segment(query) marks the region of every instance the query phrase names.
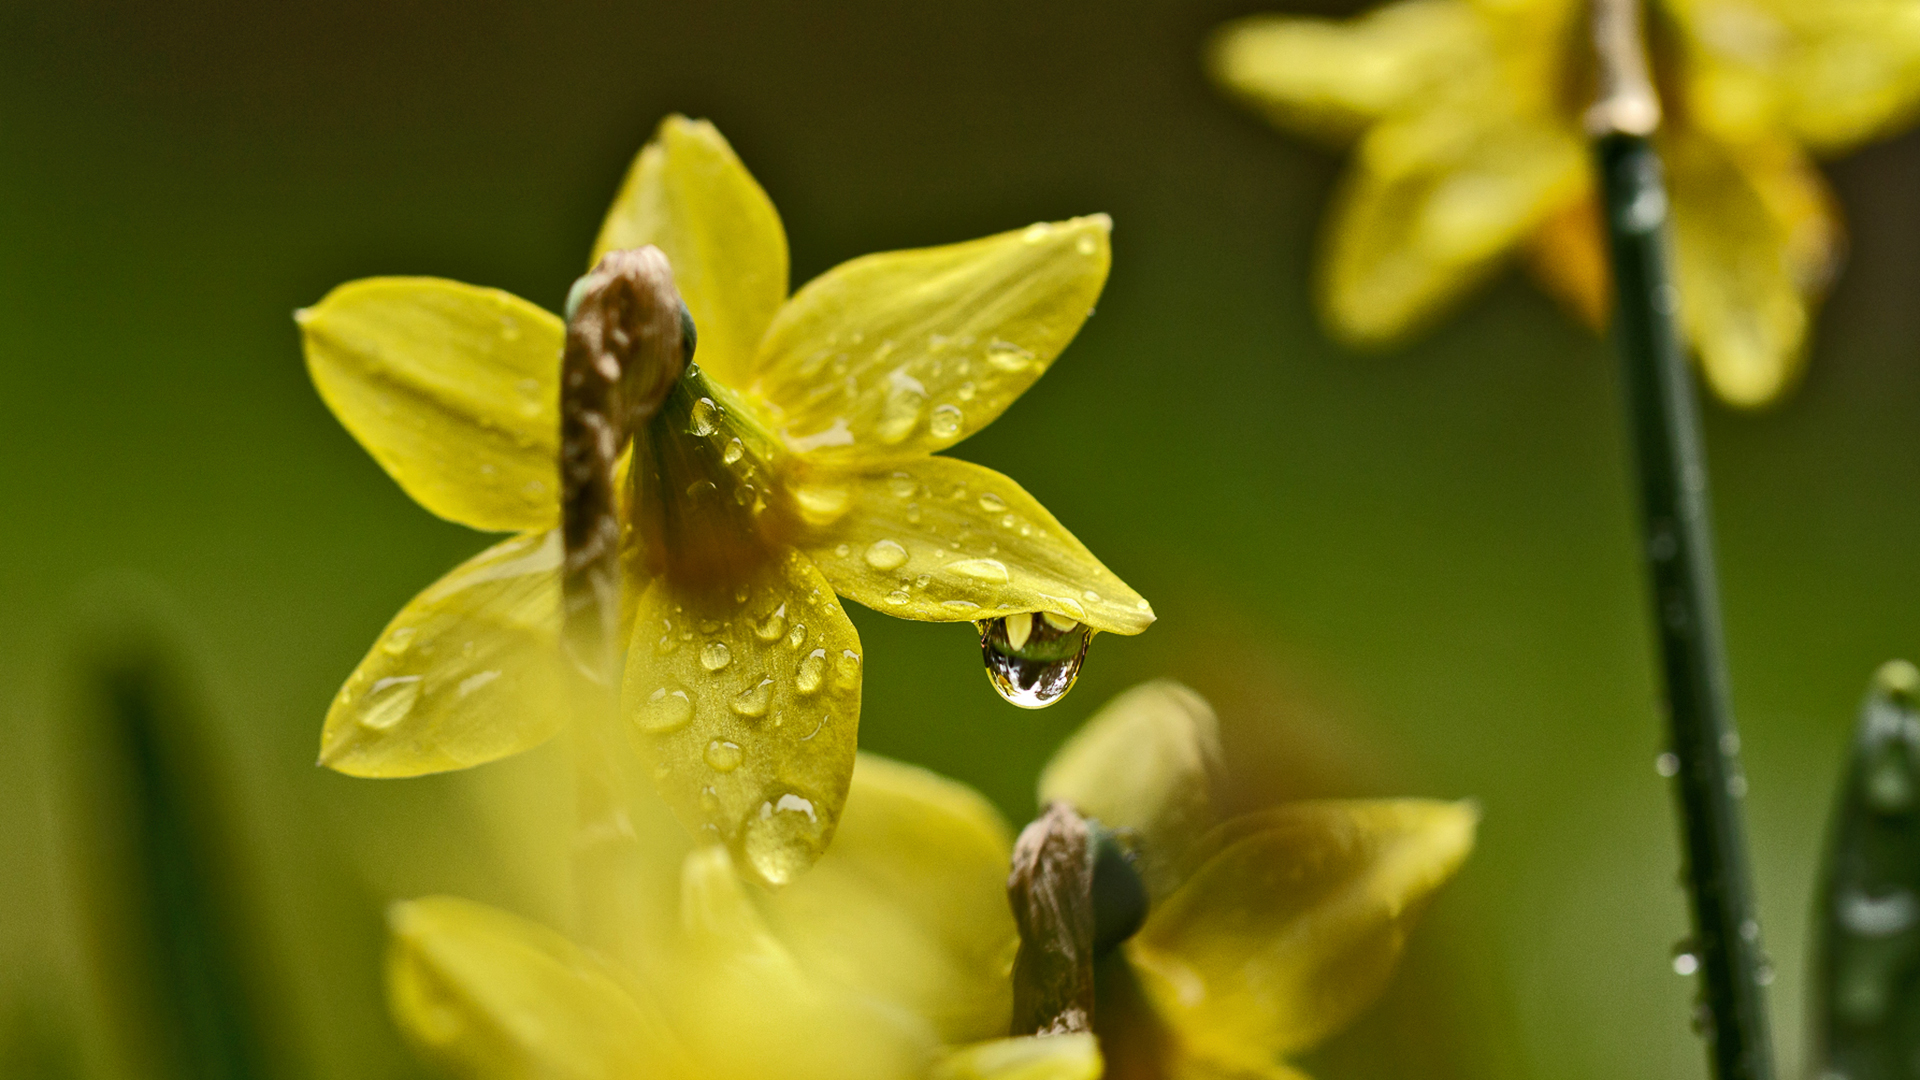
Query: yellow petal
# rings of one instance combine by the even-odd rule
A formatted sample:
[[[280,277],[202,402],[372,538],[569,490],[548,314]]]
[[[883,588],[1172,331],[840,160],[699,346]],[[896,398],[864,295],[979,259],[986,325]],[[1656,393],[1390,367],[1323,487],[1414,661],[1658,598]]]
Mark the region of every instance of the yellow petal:
[[[1332,328],[1348,341],[1363,344],[1387,341],[1418,328],[1497,267],[1502,258],[1551,215],[1583,195],[1588,167],[1582,142],[1571,128],[1511,115],[1492,102],[1460,103],[1458,107],[1382,122],[1368,132],[1327,226],[1321,284],[1322,302]]]
[[[309,373],[322,397],[338,419],[411,497],[436,515],[482,530],[527,531],[550,528],[558,522],[558,372],[565,328],[557,317],[508,293],[433,278],[372,278],[341,284],[314,306],[295,314],[302,330]]]
[[[1263,112],[1279,126],[1311,134],[1344,138],[1358,133],[1366,122],[1406,105],[1438,81],[1458,76],[1460,58],[1484,50],[1484,29],[1470,6],[1448,0],[1415,0],[1387,5],[1350,21],[1257,14],[1228,23],[1217,31],[1208,49],[1208,69],[1220,86]]]
[[[639,602],[629,652],[622,698],[644,752],[654,762],[657,787],[689,830],[729,845],[745,868],[770,885],[784,884],[813,864],[832,838],[853,770],[860,702],[862,660],[859,639],[828,583],[803,555],[785,548],[734,587],[692,592],[657,579]]]
[[[1432,893],[1456,870],[1471,848],[1478,811],[1470,804],[1415,800],[1300,803],[1223,825],[1213,854],[1173,896],[1156,907],[1128,950],[1146,993],[1198,1057],[1235,1066],[1265,1066],[1280,1056],[1309,1047],[1344,1026],[1383,989],[1414,920]]]
[[[1097,1041],[1091,1033],[1002,1038],[966,1046],[951,1053],[936,1064],[930,1075],[930,1080],[1099,1080],[1105,1070]]]
[[[1686,47],[1683,84],[1688,120],[1720,137],[1740,141],[1778,133],[1783,126],[1819,151],[1841,151],[1909,124],[1920,105],[1920,11],[1900,0],[1842,0],[1813,4],[1784,0],[1667,0]]]
[[[1017,939],[1004,890],[1010,855],[1008,830],[991,804],[970,788],[922,769],[862,753],[832,848],[808,874],[768,898],[769,920],[806,967],[865,996],[908,1008],[931,1023],[943,1043],[960,1043],[1006,1031],[1012,1002],[1007,966]]]
[[[452,1075],[477,1080],[522,1080],[533,1077],[573,1080],[629,1080],[637,1076],[691,1076],[656,1009],[636,999],[593,958],[550,930],[496,909],[450,897],[433,897],[394,905],[390,915],[391,941],[387,965],[388,992],[395,1022],[412,1043]]]
[[[562,672],[558,664],[562,544],[556,531],[517,536],[481,552],[418,595],[394,618],[342,688],[328,712],[322,736],[321,764],[356,776],[399,777],[466,768],[526,750],[550,738],[564,721]]]
[[[866,256],[838,266],[802,288],[773,321],[754,364],[753,389],[770,404],[786,447],[820,462],[874,464],[908,459],[949,447],[992,421],[1049,367],[1090,314],[1110,268],[1109,218],[1097,214],[948,246]]]
[[[1538,283],[1571,314],[1597,333],[1604,331],[1611,313],[1613,287],[1608,262],[1607,244],[1597,204],[1590,195],[1568,204],[1546,217],[1526,241],[1527,265]]]
[[[1837,255],[1838,227],[1824,183],[1815,168],[1792,146],[1779,142],[1734,148],[1682,130],[1662,142],[1670,174],[1675,262],[1684,324],[1700,358],[1709,385],[1725,403],[1757,408],[1774,400],[1792,385],[1802,369],[1812,304],[1829,281]]]
[[[1061,800],[1111,828],[1132,830],[1137,834],[1136,863],[1154,900],[1166,896],[1179,884],[1181,867],[1192,846],[1215,822],[1208,777],[1219,769],[1220,755],[1217,720],[1209,704],[1190,689],[1171,681],[1154,681],[1134,688],[1109,702],[1056,752],[1039,779],[1040,804]]]
[[[787,296],[789,252],[783,226],[771,201],[712,123],[669,115],[632,165],[602,227],[590,263],[609,250],[656,245],[669,257],[676,285],[694,321],[698,338],[696,360],[700,367],[731,386],[743,386],[759,340]]]
[[[1010,479],[988,468],[937,456],[861,473],[815,472],[791,484],[804,526],[799,542],[840,594],[891,616],[935,622],[979,620],[1023,612],[1053,612],[1103,631],[1136,635],[1154,621],[1150,605],[1097,560],[1031,496]],[[833,512],[808,515],[807,506],[830,507]]]
[[[721,1077],[788,1077],[797,1080],[890,1080],[914,1074],[936,1045],[924,1026],[911,1022],[893,1002],[866,1000],[810,978],[765,921],[723,847],[712,845],[688,855],[682,878],[682,925],[686,949],[678,972],[683,984],[671,1002],[678,1029],[705,1066],[703,1075]]]

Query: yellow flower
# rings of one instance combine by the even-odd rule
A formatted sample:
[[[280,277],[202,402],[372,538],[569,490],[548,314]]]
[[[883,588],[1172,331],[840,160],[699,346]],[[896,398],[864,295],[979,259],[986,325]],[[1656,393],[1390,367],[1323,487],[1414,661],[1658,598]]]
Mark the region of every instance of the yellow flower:
[[[1573,0],[1402,0],[1347,22],[1262,15],[1227,24],[1212,43],[1210,64],[1217,81],[1283,127],[1355,142],[1354,160],[1326,230],[1320,284],[1323,312],[1338,335],[1359,343],[1385,342],[1429,321],[1517,250],[1548,289],[1597,326],[1604,323],[1611,295],[1581,118],[1593,95],[1586,4]],[[1842,231],[1830,192],[1809,155],[1841,152],[1907,123],[1920,105],[1920,5],[1908,0],[1663,0],[1650,6],[1652,56],[1666,116],[1657,145],[1667,165],[1683,326],[1718,397],[1738,407],[1766,405],[1790,387],[1801,370],[1812,311],[1837,263]]]
[[[742,885],[723,847],[690,848],[684,835],[639,823],[652,859],[681,865],[679,890],[661,889],[625,921],[651,935],[619,955],[586,950],[542,926],[468,901],[435,897],[395,906],[388,980],[395,1017],[411,1042],[462,1078],[782,1077],[1091,1080],[1100,1076],[1298,1077],[1283,1061],[1342,1027],[1381,990],[1420,909],[1469,853],[1477,814],[1469,805],[1418,800],[1308,802],[1215,823],[1205,780],[1218,754],[1212,711],[1184,687],[1152,682],[1116,699],[1058,754],[1040,782],[1042,799],[1067,801],[1132,838],[1153,906],[1136,936],[1103,964],[1098,1033],[1008,1037],[1016,931],[1004,889],[1011,854],[1007,827],[977,793],[922,770],[862,754],[837,842],[807,876],[773,894]]]
[[[1110,267],[1109,219],[1096,215],[947,246],[856,258],[787,296],[787,242],[774,206],[711,124],[670,117],[638,156],[605,222],[592,256],[652,244],[665,252],[699,337],[695,362],[634,441],[625,562],[627,653],[623,709],[668,801],[688,826],[724,838],[762,880],[780,882],[803,870],[829,841],[853,770],[862,668],[859,640],[835,593],[899,618],[982,622],[984,648],[1012,696],[1049,699],[1065,690],[1093,631],[1139,633],[1154,614],[1018,484],[992,470],[937,455],[993,420],[1049,367],[1091,311]],[[558,467],[560,318],[507,293],[433,278],[375,278],[347,283],[299,315],[310,372],[327,405],[400,486],[434,514],[479,529],[515,532],[420,593],[389,625],[332,704],[322,737],[322,763],[357,776],[403,776],[467,767],[525,750],[555,734],[567,712],[558,655],[562,597]]]

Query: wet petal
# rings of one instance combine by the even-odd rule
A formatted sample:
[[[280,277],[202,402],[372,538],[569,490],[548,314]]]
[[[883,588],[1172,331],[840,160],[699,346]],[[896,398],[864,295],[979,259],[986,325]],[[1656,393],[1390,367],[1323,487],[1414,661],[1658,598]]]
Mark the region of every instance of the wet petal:
[[[1096,214],[948,246],[871,255],[840,265],[803,287],[780,313],[764,339],[754,365],[753,390],[771,405],[776,429],[789,449],[826,463],[875,463],[905,460],[949,447],[992,421],[1049,367],[1090,314],[1108,273],[1110,220]]]
[[[700,591],[679,589],[663,579],[653,583],[639,602],[628,658],[622,701],[663,795],[689,830],[730,846],[743,868],[774,886],[794,879],[817,859],[832,838],[853,772],[863,662],[858,637],[827,581],[804,556],[788,548],[751,571],[736,586]]]
[[[1011,845],[1006,827],[990,803],[972,789],[919,768],[862,753],[833,846],[809,874],[771,896],[766,907],[775,928],[808,968],[873,999],[898,1003],[929,1021],[943,1042],[958,1043],[1005,1032],[1011,1005],[1007,969],[1016,937],[1004,890]]]
[[[930,1074],[931,1080],[1097,1080],[1103,1075],[1104,1067],[1097,1041],[1091,1033],[1067,1034],[1002,1038],[973,1044],[954,1051],[937,1063]]]
[[[1712,389],[1727,404],[1753,408],[1774,400],[1794,383],[1802,368],[1812,305],[1830,279],[1837,256],[1839,226],[1826,188],[1816,169],[1792,146],[1779,142],[1733,149],[1701,136],[1681,133],[1662,141],[1670,175],[1675,259],[1684,323]]]
[[[788,485],[800,506],[801,544],[840,594],[891,616],[935,622],[979,620],[1025,612],[1050,612],[1104,631],[1135,635],[1154,621],[1150,605],[1103,565],[1022,488],[993,469],[938,456],[862,473],[802,473]],[[829,508],[832,512],[808,513],[808,506]]]
[[[437,515],[481,530],[524,531],[551,528],[558,519],[558,371],[564,332],[559,318],[506,292],[432,278],[372,278],[342,284],[313,306],[295,314],[302,331],[309,373],[322,397],[338,419],[412,498]]]
[[[1339,137],[1356,135],[1364,124],[1412,101],[1439,80],[1458,74],[1459,57],[1483,48],[1484,29],[1470,5],[1443,1],[1418,0],[1388,5],[1348,21],[1260,14],[1230,22],[1217,31],[1209,48],[1208,65],[1215,82],[1267,115],[1278,126],[1311,134]]]
[[[1146,993],[1199,1057],[1232,1065],[1259,1066],[1317,1043],[1352,1020],[1383,988],[1424,901],[1459,867],[1471,847],[1478,811],[1470,804],[1417,800],[1306,802],[1227,823],[1211,841],[1214,852],[1176,893],[1155,907],[1142,931],[1127,947]]]
[[[787,296],[788,250],[783,226],[771,201],[712,123],[669,115],[632,165],[596,240],[590,265],[607,251],[655,244],[669,257],[676,284],[697,328],[699,365],[729,385],[742,386],[760,339]]]
[[[342,688],[328,712],[322,736],[321,764],[356,776],[401,777],[471,767],[528,749],[551,737],[564,721],[562,673],[558,663],[562,548],[559,532],[523,534],[496,545],[467,561],[410,601],[387,627]]]
[[[1380,123],[1367,133],[1328,223],[1321,286],[1323,306],[1334,330],[1350,341],[1366,344],[1390,340],[1421,326],[1498,266],[1501,259],[1544,221],[1585,192],[1587,164],[1583,144],[1570,128],[1466,102]]]
[[[386,970],[392,1015],[407,1039],[454,1076],[482,1080],[551,1077],[573,1080],[626,1080],[635,1076],[690,1076],[657,1010],[636,998],[592,957],[549,929],[492,908],[447,896],[395,904],[390,915],[391,942]]]
[[[1056,752],[1039,778],[1040,806],[1060,799],[1110,828],[1130,830],[1137,836],[1136,865],[1156,902],[1178,886],[1184,858],[1215,820],[1208,779],[1221,768],[1218,724],[1210,705],[1191,690],[1171,681],[1153,681],[1134,688],[1109,702]]]

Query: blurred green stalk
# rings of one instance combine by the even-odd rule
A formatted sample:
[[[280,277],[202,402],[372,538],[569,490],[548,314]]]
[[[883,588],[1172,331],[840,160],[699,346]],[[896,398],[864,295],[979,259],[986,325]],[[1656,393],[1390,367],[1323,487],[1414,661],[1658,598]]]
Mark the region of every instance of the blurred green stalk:
[[[1694,928],[1691,946],[1701,978],[1701,1008],[1696,1018],[1718,1080],[1772,1080],[1773,1063],[1763,984],[1770,979],[1752,896],[1742,811],[1746,782],[1738,761],[1739,742],[1729,698],[1709,514],[1708,481],[1691,370],[1676,324],[1679,304],[1666,237],[1669,207],[1660,160],[1650,139],[1659,122],[1659,105],[1647,72],[1639,0],[1595,0],[1595,42],[1603,91],[1590,114],[1616,297],[1613,325],[1640,497],[1643,536],[1663,678],[1671,757],[1662,756],[1661,771],[1675,778]]]

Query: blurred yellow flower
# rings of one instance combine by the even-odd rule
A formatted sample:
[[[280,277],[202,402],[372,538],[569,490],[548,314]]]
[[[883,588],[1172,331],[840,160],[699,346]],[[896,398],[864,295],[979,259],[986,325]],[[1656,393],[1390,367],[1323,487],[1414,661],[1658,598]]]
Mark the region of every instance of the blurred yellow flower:
[[[685,824],[725,839],[761,879],[780,882],[804,869],[829,842],[853,770],[862,668],[859,640],[835,593],[900,618],[977,622],[1004,693],[1045,701],[1066,691],[1092,632],[1139,633],[1154,619],[1150,608],[1010,478],[937,453],[987,425],[1048,368],[1090,313],[1110,267],[1109,220],[1100,214],[943,247],[872,255],[837,266],[789,297],[787,239],[772,203],[712,125],[672,116],[637,157],[603,226],[592,256],[654,244],[665,253],[699,336],[693,365],[633,442],[623,618],[629,630],[623,706],[663,793]],[[478,765],[540,744],[564,722],[566,694],[557,656],[562,617],[559,454],[561,318],[504,292],[426,277],[350,281],[298,315],[312,378],[330,409],[403,489],[434,514],[479,529],[517,533],[447,574],[401,610],[338,694],[323,730],[321,763],[356,776],[407,776]]]
[[[1219,83],[1282,127],[1355,143],[1355,157],[1326,229],[1319,288],[1324,315],[1338,335],[1360,344],[1387,341],[1424,325],[1517,250],[1547,289],[1596,326],[1605,322],[1611,291],[1580,116],[1594,96],[1585,4],[1572,0],[1401,0],[1349,21],[1259,15],[1225,25],[1212,42],[1209,67]],[[1774,401],[1801,371],[1812,311],[1836,267],[1843,236],[1831,195],[1809,154],[1836,154],[1905,125],[1920,106],[1920,5],[1910,0],[1662,0],[1649,6],[1651,51],[1666,116],[1657,145],[1667,165],[1682,321],[1714,392],[1729,404],[1753,408]]]
[[[663,883],[677,861],[680,886],[657,889],[622,921],[642,937],[612,951],[590,951],[539,925],[468,901],[436,897],[395,906],[388,983],[395,1017],[410,1041],[457,1076],[470,1078],[765,1077],[1091,1080],[1100,1076],[1297,1077],[1282,1061],[1345,1025],[1382,990],[1417,913],[1471,850],[1477,812],[1469,805],[1418,800],[1309,802],[1215,823],[1206,778],[1218,754],[1212,711],[1193,693],[1172,684],[1152,683],[1117,698],[1058,754],[1041,781],[1042,799],[1067,801],[1131,838],[1153,903],[1143,927],[1100,970],[1138,995],[1137,1010],[1089,1033],[1008,1037],[1016,931],[1005,891],[1010,853],[1008,828],[976,792],[922,770],[862,754],[837,842],[807,876],[773,894],[743,885],[723,847],[692,847],[679,831],[635,824]]]

